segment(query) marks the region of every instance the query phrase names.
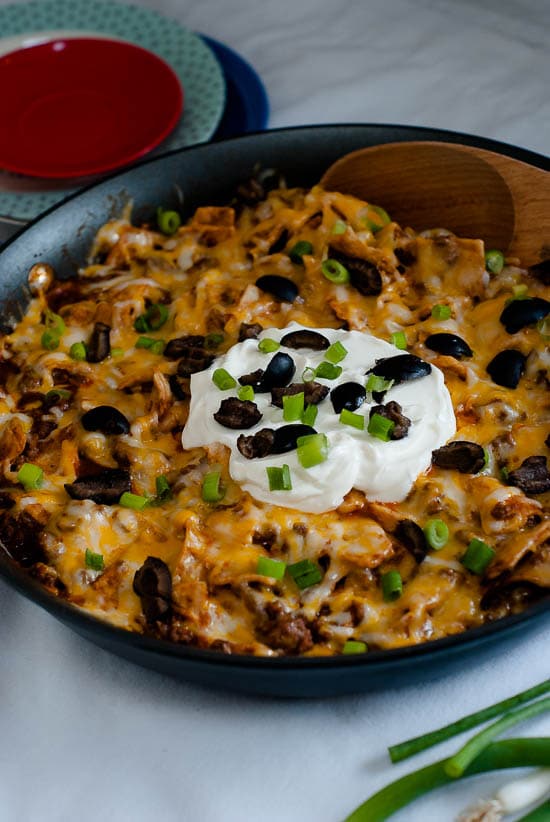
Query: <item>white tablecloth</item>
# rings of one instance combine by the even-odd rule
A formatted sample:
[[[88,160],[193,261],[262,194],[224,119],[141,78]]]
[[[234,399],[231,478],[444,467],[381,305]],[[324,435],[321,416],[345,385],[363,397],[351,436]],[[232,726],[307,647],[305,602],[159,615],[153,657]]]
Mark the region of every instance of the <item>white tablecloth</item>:
[[[90,645],[0,581],[0,822],[338,822],[360,801],[397,776],[454,750],[456,741],[396,768],[388,764],[386,745],[441,724],[539,682],[549,675],[548,622],[527,633],[511,653],[496,649],[491,663],[468,663],[443,679],[366,695],[314,701],[273,700],[210,691],[142,670]],[[343,121],[361,121],[431,125],[493,137],[547,153],[550,147],[549,46],[550,6],[546,0],[343,0],[255,0],[148,0],[151,6],[238,49],[257,69],[266,83],[272,106],[271,126]],[[489,793],[506,778],[502,773],[461,783],[419,802],[394,817],[397,822],[450,822],[471,799]],[[518,731],[538,735],[550,734],[549,717]]]

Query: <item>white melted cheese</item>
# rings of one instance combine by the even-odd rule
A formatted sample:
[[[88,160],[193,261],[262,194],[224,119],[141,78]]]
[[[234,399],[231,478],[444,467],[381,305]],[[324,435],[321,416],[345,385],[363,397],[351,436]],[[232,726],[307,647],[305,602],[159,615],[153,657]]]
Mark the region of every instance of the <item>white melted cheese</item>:
[[[307,469],[299,463],[296,451],[249,460],[237,450],[237,439],[242,434],[251,435],[266,427],[273,429],[290,424],[283,419],[283,410],[271,404],[271,393],[256,393],[254,400],[262,414],[260,421],[248,430],[233,430],[220,425],[214,418],[222,400],[237,395],[238,387],[222,391],[212,381],[213,371],[222,367],[236,379],[260,368],[265,369],[274,355],[259,352],[257,340],[244,340],[215,360],[209,369],[192,375],[190,413],[182,435],[183,448],[189,448],[221,443],[231,449],[229,465],[231,477],[258,500],[311,513],[319,513],[336,508],[352,488],[360,489],[369,499],[384,502],[398,502],[406,497],[419,474],[429,467],[433,450],[446,443],[457,432],[452,402],[441,371],[433,366],[430,375],[389,388],[384,398],[384,403],[394,400],[402,406],[402,413],[412,421],[407,437],[400,440],[385,442],[367,433],[370,407],[377,404],[369,393],[363,405],[354,412],[365,417],[364,431],[341,423],[328,395],[318,406],[314,429],[327,435],[329,447],[326,462]],[[342,383],[357,382],[364,386],[368,378],[365,374],[380,359],[406,353],[387,342],[361,332],[319,328],[315,330],[332,342],[341,341],[348,353],[341,362],[342,372],[336,380],[315,379],[331,389]],[[324,359],[325,352],[281,347],[280,351],[290,355],[297,366],[293,382],[301,382],[304,369],[317,367]],[[290,466],[292,491],[270,491],[266,466]],[[285,334],[302,329],[301,325],[293,323],[286,328],[263,330],[259,340],[267,338],[279,341]]]

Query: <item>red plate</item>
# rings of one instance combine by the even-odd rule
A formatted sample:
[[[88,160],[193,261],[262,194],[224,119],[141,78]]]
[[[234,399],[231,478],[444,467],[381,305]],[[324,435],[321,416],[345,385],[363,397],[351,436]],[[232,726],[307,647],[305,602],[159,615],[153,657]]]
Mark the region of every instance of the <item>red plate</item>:
[[[81,38],[54,41],[10,53],[0,58],[1,111],[0,116],[0,167],[31,176],[61,178],[100,173],[132,162],[159,144],[175,126],[182,112],[183,95],[179,80],[168,64],[149,51],[129,43],[101,39]]]

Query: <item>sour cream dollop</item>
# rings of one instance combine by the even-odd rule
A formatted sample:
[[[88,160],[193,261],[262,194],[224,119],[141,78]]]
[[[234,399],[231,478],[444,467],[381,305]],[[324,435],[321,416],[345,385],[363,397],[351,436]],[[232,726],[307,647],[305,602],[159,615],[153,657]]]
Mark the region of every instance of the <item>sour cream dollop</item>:
[[[354,412],[365,417],[365,428],[361,430],[341,423],[328,395],[318,406],[318,413],[314,426],[317,432],[326,434],[329,447],[327,460],[311,468],[304,468],[299,462],[296,450],[248,460],[237,449],[237,439],[242,434],[249,436],[266,427],[274,429],[290,424],[283,419],[283,410],[271,404],[271,393],[256,393],[254,400],[262,416],[258,423],[246,430],[235,430],[224,427],[213,418],[224,398],[236,397],[238,387],[221,391],[212,380],[213,371],[222,367],[236,379],[259,369],[265,369],[274,355],[260,352],[257,342],[267,338],[279,342],[284,335],[305,328],[295,322],[284,329],[265,329],[257,340],[249,339],[235,345],[212,363],[209,369],[192,375],[190,410],[182,435],[183,448],[189,448],[221,443],[230,449],[229,471],[232,478],[258,500],[311,513],[320,513],[338,507],[352,487],[364,492],[368,499],[384,502],[398,502],[406,497],[419,474],[429,467],[433,450],[446,443],[457,431],[452,402],[441,371],[432,365],[431,373],[419,379],[392,386],[385,395],[384,403],[394,400],[402,406],[402,412],[412,422],[406,438],[385,442],[367,433],[370,407],[377,404],[369,392],[363,405]],[[364,386],[368,378],[365,374],[380,359],[406,353],[387,342],[362,332],[319,328],[315,329],[332,343],[340,341],[348,353],[339,363],[343,372],[334,380],[315,378],[331,390],[341,383],[356,382]],[[295,382],[302,382],[302,373],[307,368],[316,368],[325,358],[325,351],[297,350],[281,346],[280,351],[290,355],[296,364]],[[285,465],[290,467],[292,490],[270,491],[266,467]]]

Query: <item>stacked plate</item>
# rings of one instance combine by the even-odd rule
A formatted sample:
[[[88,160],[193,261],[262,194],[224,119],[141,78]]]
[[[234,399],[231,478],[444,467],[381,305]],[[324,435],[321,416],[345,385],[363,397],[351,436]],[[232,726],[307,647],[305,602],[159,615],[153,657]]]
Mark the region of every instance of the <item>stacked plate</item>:
[[[269,105],[264,87],[256,72],[237,53],[213,39],[193,33],[173,21],[147,9],[99,0],[41,0],[0,7],[0,86],[3,90],[0,126],[0,221],[26,222],[97,176],[127,165],[152,152],[158,153],[266,127]]]

